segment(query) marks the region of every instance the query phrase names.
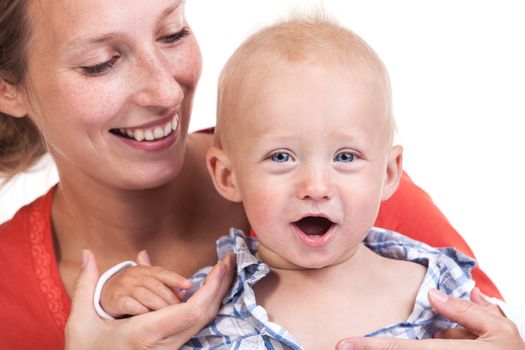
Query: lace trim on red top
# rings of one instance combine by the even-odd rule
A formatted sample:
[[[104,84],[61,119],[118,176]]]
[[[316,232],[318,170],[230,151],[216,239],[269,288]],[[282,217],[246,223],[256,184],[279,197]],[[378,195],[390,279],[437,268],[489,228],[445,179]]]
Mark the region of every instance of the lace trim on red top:
[[[35,273],[38,279],[40,288],[47,301],[48,306],[58,327],[64,329],[69,312],[69,304],[63,302],[69,299],[65,292],[64,286],[57,283],[58,274],[58,269],[55,258],[54,249],[52,243],[50,208],[56,186],[54,186],[40,201],[36,201],[31,208],[29,215],[29,237]]]

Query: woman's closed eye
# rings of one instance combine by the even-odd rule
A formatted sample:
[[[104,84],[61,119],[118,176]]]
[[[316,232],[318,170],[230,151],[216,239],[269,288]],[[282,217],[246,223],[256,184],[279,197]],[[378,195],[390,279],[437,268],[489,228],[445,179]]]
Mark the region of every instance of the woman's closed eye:
[[[163,36],[158,40],[160,41],[167,44],[171,44],[176,42],[189,35],[190,33],[187,27],[184,27],[179,31],[175,33]]]
[[[118,56],[114,56],[108,60],[104,62],[94,65],[81,67],[82,70],[85,75],[92,77],[94,77],[102,75],[110,70],[117,62],[120,57]]]
[[[114,65],[118,62],[120,56],[116,55],[104,62],[97,64],[89,66],[85,66],[81,67],[83,73],[90,77],[94,77],[102,75],[112,69]],[[179,31],[175,33],[163,36],[158,40],[163,43],[172,44],[180,40],[190,34],[188,28],[184,27]]]

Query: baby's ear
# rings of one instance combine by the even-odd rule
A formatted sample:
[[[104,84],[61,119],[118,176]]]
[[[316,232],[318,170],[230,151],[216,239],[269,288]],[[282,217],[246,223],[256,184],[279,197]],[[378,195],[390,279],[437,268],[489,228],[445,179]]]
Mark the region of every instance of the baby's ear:
[[[403,171],[402,166],[402,158],[403,150],[402,146],[396,145],[391,148],[390,153],[388,157],[386,170],[386,174],[382,197],[382,201],[386,200],[392,196],[398,188],[401,176]]]
[[[216,189],[224,198],[234,202],[241,202],[241,197],[237,187],[230,160],[228,156],[220,149],[214,146],[209,149],[206,156],[207,166],[209,172]]]
[[[27,112],[24,105],[23,101],[23,97],[19,90],[17,86],[8,83],[0,77],[0,112],[15,117],[22,117],[26,116]]]

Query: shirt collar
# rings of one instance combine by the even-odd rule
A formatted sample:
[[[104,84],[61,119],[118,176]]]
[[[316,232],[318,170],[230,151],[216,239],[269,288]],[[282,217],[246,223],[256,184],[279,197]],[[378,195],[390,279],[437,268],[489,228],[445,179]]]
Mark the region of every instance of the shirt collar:
[[[229,302],[245,290],[245,284],[252,286],[270,273],[270,269],[268,265],[260,261],[257,257],[257,253],[259,245],[258,241],[252,237],[248,237],[240,230],[233,228],[229,231],[229,235],[218,240],[217,245],[218,253],[220,260],[230,253],[235,253],[236,259],[236,275],[232,287],[225,297],[223,303]]]

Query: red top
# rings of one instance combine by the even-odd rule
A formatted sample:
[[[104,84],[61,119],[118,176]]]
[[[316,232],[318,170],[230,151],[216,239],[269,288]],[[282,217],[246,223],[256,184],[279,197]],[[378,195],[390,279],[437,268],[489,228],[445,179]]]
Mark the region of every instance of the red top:
[[[60,278],[53,242],[51,227],[51,207],[55,186],[45,195],[19,210],[12,219],[0,226],[0,349],[46,349],[53,350],[64,349],[64,328],[70,309],[70,301]]]
[[[454,228],[450,224],[444,215],[434,204],[430,196],[424,191],[412,182],[408,175],[404,172],[401,178],[400,184],[398,189],[391,198],[381,204],[379,213],[375,226],[384,228],[399,232],[409,237],[423,242],[435,247],[454,247],[471,257],[475,259],[474,254],[466,242]],[[486,295],[503,299],[498,289],[486,274],[477,266],[472,270],[472,276],[478,286],[482,291]]]
[[[51,350],[64,348],[64,326],[70,310],[70,300],[60,279],[59,271],[54,250],[51,227],[51,206],[56,185],[45,195],[19,210],[12,220],[0,226],[0,349],[44,349]],[[421,189],[414,185],[407,175],[403,174],[400,187],[394,196],[382,205],[376,226],[399,231],[411,237],[436,246],[453,246],[473,257],[472,252],[466,243],[451,226],[443,215],[434,205],[430,197]],[[477,267],[473,273],[474,279],[485,294],[502,298],[492,281]]]

